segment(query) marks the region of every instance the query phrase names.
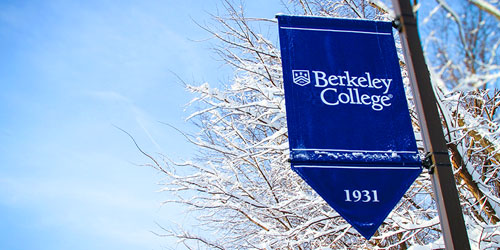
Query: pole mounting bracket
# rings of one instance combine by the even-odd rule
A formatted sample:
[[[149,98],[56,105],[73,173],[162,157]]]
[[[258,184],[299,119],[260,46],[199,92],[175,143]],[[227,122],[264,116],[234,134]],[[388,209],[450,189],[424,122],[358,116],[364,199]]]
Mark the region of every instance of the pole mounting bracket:
[[[393,19],[392,24],[393,28],[397,29],[399,33],[400,31],[401,33],[402,27],[401,18],[398,14],[398,16],[396,16],[394,20]]]
[[[427,152],[425,155],[424,159],[422,161],[422,166],[426,169],[428,170],[429,174],[433,174],[434,172],[434,168],[435,166],[432,161],[432,154],[431,152]]]
[[[424,159],[422,161],[422,166],[429,171],[429,174],[433,174],[434,172],[435,167],[440,166],[446,166],[450,165],[445,162],[442,162],[441,157],[449,157],[448,152],[427,152],[425,155]]]

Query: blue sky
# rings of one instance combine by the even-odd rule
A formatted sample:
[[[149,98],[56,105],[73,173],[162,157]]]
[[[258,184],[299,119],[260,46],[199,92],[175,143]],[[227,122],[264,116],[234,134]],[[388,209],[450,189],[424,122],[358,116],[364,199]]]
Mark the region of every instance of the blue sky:
[[[211,42],[193,42],[210,37],[191,20],[202,23],[209,20],[208,14],[222,8],[218,0],[156,1],[90,1],[38,0],[18,1],[0,0],[0,249],[73,249],[176,249],[176,243],[156,236],[149,231],[160,231],[155,222],[167,227],[190,222],[190,215],[175,206],[161,206],[161,201],[169,198],[166,194],[157,192],[162,176],[152,169],[139,165],[147,162],[126,135],[112,125],[118,126],[131,133],[147,152],[164,153],[175,159],[188,159],[194,150],[178,133],[159,122],[164,122],[188,130],[193,130],[183,120],[188,114],[183,112],[184,106],[192,97],[183,88],[172,72],[189,82],[200,83],[206,81],[216,84],[230,77],[230,71],[215,60],[215,55],[209,50]],[[247,2],[250,15],[271,18],[280,10],[279,0],[272,6],[267,5],[270,1],[261,0]]]

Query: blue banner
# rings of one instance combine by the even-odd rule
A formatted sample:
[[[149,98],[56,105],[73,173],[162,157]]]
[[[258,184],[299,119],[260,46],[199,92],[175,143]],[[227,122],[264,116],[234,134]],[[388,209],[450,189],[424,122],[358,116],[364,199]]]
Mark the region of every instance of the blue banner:
[[[341,215],[366,238],[370,238],[421,172],[421,163],[416,144],[406,99],[401,73],[390,22],[279,15],[278,19],[290,150],[292,168]]]

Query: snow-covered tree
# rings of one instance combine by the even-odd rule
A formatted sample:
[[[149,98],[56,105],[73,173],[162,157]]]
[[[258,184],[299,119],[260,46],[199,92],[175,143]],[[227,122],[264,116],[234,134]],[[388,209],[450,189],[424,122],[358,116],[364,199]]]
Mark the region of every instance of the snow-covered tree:
[[[195,234],[184,229],[166,230],[165,235],[176,237],[188,247],[219,249],[406,249],[414,246],[443,247],[438,217],[428,173],[421,175],[369,242],[363,238],[300,179],[290,168],[280,55],[278,48],[258,31],[258,23],[276,24],[274,19],[250,18],[235,4],[225,2],[227,14],[214,17],[218,24],[217,28],[204,27],[208,32],[221,42],[216,51],[225,62],[234,68],[234,77],[222,87],[212,87],[207,83],[197,86],[187,85],[187,89],[197,95],[191,104],[199,109],[187,118],[198,126],[200,133],[184,136],[199,149],[199,154],[188,161],[178,163],[153,161],[152,165],[165,174],[164,190],[177,196],[176,202],[184,204],[198,216],[199,226],[205,233]],[[500,1],[473,0],[452,8],[443,0],[436,0],[436,4],[424,6],[430,10],[419,20],[425,31],[427,57],[443,120],[443,128],[446,135],[472,247],[476,249],[495,249],[500,247],[500,230],[498,223],[500,216],[500,156],[499,127],[497,111],[500,104],[500,91],[495,88],[500,81],[499,51],[500,21],[496,15]],[[387,20],[394,19],[387,3],[375,0],[297,0],[289,2],[289,10],[295,14]],[[415,132],[419,138],[418,122],[413,114]],[[414,115],[411,94],[408,94],[410,109]],[[405,77],[405,66],[401,56],[401,66]]]

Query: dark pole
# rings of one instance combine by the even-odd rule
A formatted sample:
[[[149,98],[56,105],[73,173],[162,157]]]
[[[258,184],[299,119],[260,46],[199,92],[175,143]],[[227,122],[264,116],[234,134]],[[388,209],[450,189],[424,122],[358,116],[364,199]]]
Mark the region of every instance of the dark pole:
[[[392,0],[397,18],[399,32],[405,55],[405,59],[409,73],[412,90],[418,114],[421,131],[424,143],[424,148],[429,154],[432,165],[430,172],[444,240],[446,249],[459,249],[470,250],[469,242],[460,204],[457,190],[446,143],[442,128],[441,120],[438,112],[436,98],[431,84],[428,70],[423,53],[418,33],[417,25],[412,6],[409,0]]]

